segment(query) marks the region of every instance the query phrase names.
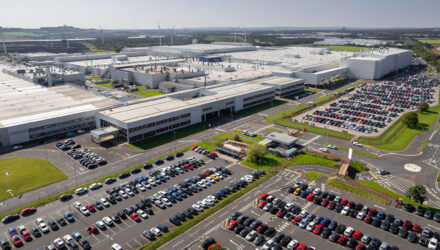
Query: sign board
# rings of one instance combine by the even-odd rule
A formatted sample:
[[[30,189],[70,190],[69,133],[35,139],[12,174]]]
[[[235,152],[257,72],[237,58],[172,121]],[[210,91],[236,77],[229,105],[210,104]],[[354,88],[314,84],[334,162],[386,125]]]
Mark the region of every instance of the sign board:
[[[351,161],[352,158],[352,150],[353,152],[352,148],[349,148],[348,157]]]

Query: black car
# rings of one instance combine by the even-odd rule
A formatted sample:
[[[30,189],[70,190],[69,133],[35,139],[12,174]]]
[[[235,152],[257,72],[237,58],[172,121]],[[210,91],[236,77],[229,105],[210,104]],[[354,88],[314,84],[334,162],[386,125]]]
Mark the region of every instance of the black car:
[[[427,246],[429,241],[428,237],[424,235],[421,235],[419,239],[419,244],[423,246]]]
[[[324,228],[324,229],[321,234],[322,237],[324,238],[328,238],[332,232],[331,231],[329,228]]]
[[[235,220],[240,216],[243,214],[240,212],[235,212],[231,214],[231,220]]]
[[[384,220],[381,225],[380,228],[385,231],[388,231],[390,227],[390,222],[388,220]]]
[[[262,244],[265,240],[264,236],[262,235],[260,235],[256,237],[254,241],[253,240],[254,245],[258,246],[262,245]]]
[[[406,205],[405,203],[404,210],[408,212],[413,212],[414,210],[414,208],[412,204],[408,203]]]
[[[107,195],[106,198],[106,200],[112,204],[116,204],[116,200],[113,196],[109,195]]]
[[[256,220],[255,219],[251,217],[247,219],[243,222],[243,224],[244,226],[249,227],[252,222]]]
[[[42,236],[41,232],[40,231],[37,227],[33,226],[32,226],[30,231],[36,238],[37,236],[37,238]]]
[[[110,214],[109,216],[112,220],[113,221],[117,223],[120,223],[121,221],[121,220],[117,214]]]
[[[81,237],[78,241],[79,243],[83,248],[83,249],[87,250],[92,248],[91,247],[89,243],[86,239],[82,238]]]
[[[281,246],[285,247],[289,244],[292,239],[293,238],[289,236],[285,236],[280,242]]]
[[[396,234],[397,234],[399,230],[399,226],[396,224],[392,224],[389,230],[391,233]]]
[[[376,227],[380,227],[382,223],[382,221],[378,218],[377,217],[373,220],[372,225]]]
[[[162,224],[158,224],[157,227],[160,231],[164,232],[164,233],[169,231],[168,227],[166,225]]]
[[[192,213],[187,210],[186,210],[182,212],[185,216],[187,219],[193,219],[193,217]]]
[[[177,152],[175,155],[175,157],[181,157],[185,154],[182,152]]]
[[[276,234],[276,230],[272,227],[269,227],[269,228],[265,230],[264,235],[269,236],[267,237],[272,237]]]
[[[246,228],[242,225],[239,225],[235,227],[234,230],[235,233],[238,234],[244,229]]]
[[[424,218],[428,219],[432,219],[433,215],[433,214],[432,210],[429,210],[428,208],[424,214]]]
[[[48,224],[50,228],[54,231],[57,231],[59,228],[57,224],[56,225],[55,221],[51,220],[47,222],[49,223]]]
[[[9,242],[7,241],[1,240],[0,243],[0,245],[3,250],[7,250],[11,249],[11,246]]]
[[[336,229],[335,231],[340,234],[341,234],[345,231],[346,227],[345,225],[341,224],[339,224]]]
[[[377,238],[373,238],[371,242],[370,241],[370,246],[374,247],[374,249],[378,249],[381,244],[381,241]]]
[[[246,215],[241,215],[236,219],[239,224],[243,224],[245,220],[247,220],[249,217]]]
[[[59,200],[64,202],[69,200],[73,198],[72,194],[64,194],[60,196],[59,199]]]
[[[122,219],[127,219],[127,217],[123,210],[121,210],[117,212],[117,215]]]
[[[121,179],[127,178],[132,175],[128,172],[123,172],[125,173],[121,173],[119,176],[120,180]]]
[[[66,226],[67,224],[65,220],[61,217],[60,216],[57,220],[58,224],[61,226]]]
[[[440,222],[440,212],[436,212],[434,215],[433,219],[435,220],[433,221]]]
[[[154,168],[153,167],[153,165],[148,163],[147,163],[143,165],[143,168],[147,170],[150,169]]]
[[[409,231],[408,237],[409,238],[407,238],[409,242],[416,243],[417,243],[418,240],[417,233],[413,231],[411,231],[410,233]]]
[[[336,232],[334,232],[330,235],[329,239],[330,241],[335,242],[339,239],[340,236],[341,235]]]
[[[401,238],[406,238],[408,234],[408,230],[406,228],[402,227],[399,231],[398,234]]]
[[[188,211],[192,213],[194,216],[198,214],[197,210],[191,207],[187,209],[189,210]]]
[[[252,222],[249,227],[254,230],[256,230],[258,227],[259,226],[263,223],[262,222],[258,220],[256,220]]]
[[[143,232],[143,236],[149,240],[152,241],[156,240],[156,238],[154,234],[148,230],[146,230]]]
[[[424,216],[425,212],[425,208],[421,206],[418,206],[416,210],[416,214],[419,216]]]
[[[96,202],[93,202],[94,207],[99,210],[103,210],[104,208],[102,204],[98,201],[94,201]]]
[[[242,229],[240,233],[239,233],[241,237],[246,237],[248,233],[249,234],[252,230],[249,228],[244,228],[243,231]]]
[[[182,220],[182,222],[187,220],[185,215],[182,213],[176,213],[175,215],[181,222]]]
[[[135,168],[130,171],[131,174],[135,174],[140,173],[142,169],[140,168]]]
[[[174,216],[173,216],[169,218],[169,221],[173,224],[177,226],[180,226],[181,225],[181,221],[177,218]]]
[[[108,178],[103,182],[108,185],[113,183],[116,182],[116,178]]]
[[[149,209],[148,207],[144,209],[145,212],[150,215],[154,215],[154,211],[150,208]]]
[[[5,224],[10,223],[20,218],[20,215],[18,214],[12,214],[10,215],[9,215],[3,218],[2,221]]]
[[[347,242],[347,245],[348,247],[353,249],[357,246],[358,242],[358,241],[352,238]]]
[[[285,236],[286,235],[282,232],[277,232],[279,233],[276,233],[274,237],[273,236],[273,240],[277,243],[281,243],[280,242]]]

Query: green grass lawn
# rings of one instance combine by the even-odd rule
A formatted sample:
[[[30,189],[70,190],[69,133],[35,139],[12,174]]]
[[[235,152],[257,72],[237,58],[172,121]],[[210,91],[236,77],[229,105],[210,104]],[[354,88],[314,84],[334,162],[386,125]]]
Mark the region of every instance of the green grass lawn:
[[[255,106],[238,111],[237,114],[242,115],[249,115],[260,112],[267,109],[281,105],[285,103],[287,103],[287,101],[279,100],[275,100],[268,102]]]
[[[137,92],[142,91],[144,91],[149,90],[149,89],[142,85],[138,85],[140,86],[137,86]]]
[[[318,93],[322,91],[321,89],[309,87],[304,89],[306,91]]]
[[[336,45],[332,46],[316,46],[314,47],[321,48],[327,48],[333,51],[341,51],[354,52],[358,52],[363,50],[367,47],[362,46],[358,46],[342,45]]]
[[[302,175],[307,178],[314,180],[316,180],[323,176],[325,177],[329,177],[330,175],[319,172],[310,171],[308,172],[304,172]]]
[[[91,78],[92,81],[98,81],[103,80],[99,77],[93,76]]]
[[[134,94],[138,96],[145,97],[149,97],[162,95],[164,94],[159,91],[155,90],[150,90],[152,91],[135,92],[131,92]]]
[[[314,153],[305,151],[301,151],[300,153],[287,163],[288,166],[297,165],[316,165],[323,166],[335,169],[337,169],[339,165],[339,160],[337,159],[327,159],[321,155]]]
[[[318,127],[302,123],[291,121],[293,120],[283,119],[279,119],[274,123],[276,124],[300,130],[306,130],[306,132],[308,132],[322,135],[326,135],[346,140],[350,140],[355,137],[354,136],[350,134],[332,130]]]
[[[355,82],[353,83],[352,83],[348,85],[336,90],[335,93],[340,93],[352,87],[357,87],[362,84],[364,83],[360,82]]]
[[[359,143],[373,146],[380,149],[396,151],[404,150],[417,134],[424,132],[430,129],[435,122],[439,114],[440,110],[440,106],[436,106],[430,108],[428,112],[418,113],[419,118],[419,122],[415,128],[410,128],[403,124],[402,119],[400,119],[379,136],[372,137],[368,137],[364,136],[357,139]]]
[[[6,191],[9,187],[14,195],[18,195],[59,181],[60,181],[68,178],[64,173],[51,163],[45,160],[36,158],[11,158],[7,159],[0,159],[0,201],[12,197]],[[5,176],[6,171],[12,174],[7,176]],[[8,185],[5,183],[7,178]]]
[[[336,179],[332,179],[334,180],[329,180],[327,181],[327,185],[340,189],[347,192],[355,194],[368,199],[382,203],[386,203],[387,199],[372,193],[370,193],[362,189],[346,184]]]
[[[416,39],[419,40],[421,42],[431,44],[440,44],[440,39]]]
[[[376,155],[371,153],[361,151],[354,149],[353,148],[353,153],[355,154],[362,155],[377,159],[378,158],[380,158]],[[350,150],[346,147],[338,146],[336,144],[336,148],[338,148],[338,149],[347,151]]]
[[[111,82],[106,82],[108,83],[97,84],[100,86],[112,89],[113,88],[111,84]]]
[[[209,126],[207,122],[203,122],[179,129],[178,128],[175,132],[176,137],[175,137],[174,136],[174,132],[170,132],[159,135],[156,136],[142,141],[131,144],[129,144],[132,148],[140,150],[145,150],[153,148],[158,146],[164,144],[168,143],[174,140],[174,138],[177,140],[184,137],[200,132],[204,130],[209,129]]]
[[[283,166],[282,165],[285,161],[286,160],[282,157],[276,155],[278,154],[272,153],[267,153],[262,157],[261,158],[261,165],[259,160],[256,162],[251,162],[249,161],[245,158],[241,163],[244,165],[257,170],[261,169],[267,171],[272,169],[275,167]]]
[[[266,128],[267,131],[274,132],[283,133],[283,131],[276,129],[270,128]]]
[[[264,137],[260,135],[257,134],[255,137],[253,137],[245,135],[242,134],[242,130],[232,130],[232,132],[233,132],[243,137],[244,137],[255,140],[260,141],[264,140]]]
[[[422,146],[418,149],[419,152],[423,152],[429,143],[429,140],[427,139],[423,142]]]

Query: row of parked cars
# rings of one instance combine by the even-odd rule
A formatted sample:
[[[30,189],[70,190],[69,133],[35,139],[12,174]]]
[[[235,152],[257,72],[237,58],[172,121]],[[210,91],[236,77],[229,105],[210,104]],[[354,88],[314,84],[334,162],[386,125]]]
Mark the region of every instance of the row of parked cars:
[[[215,152],[210,152],[202,147],[197,146],[199,145],[195,145],[190,149],[201,154],[205,155],[209,158],[213,159],[214,161],[218,156],[219,155]]]
[[[97,166],[102,166],[107,164],[107,161],[102,157],[86,148],[82,148],[84,149],[75,150],[77,149],[71,149],[67,151],[67,154],[73,158],[73,159],[78,160],[79,163],[85,167],[89,169],[93,169],[99,167]]]
[[[300,196],[311,202],[347,216],[361,220],[385,231],[388,231],[394,234],[398,234],[401,238],[408,239],[409,242],[418,243],[431,249],[437,249],[440,238],[440,234],[432,232],[432,230],[428,227],[423,227],[418,224],[414,224],[408,220],[403,220],[395,217],[391,214],[387,214],[383,211],[378,211],[365,205],[351,201],[327,192],[323,192],[319,189],[311,186],[308,187],[307,184],[297,183],[296,185],[288,190],[295,195]]]

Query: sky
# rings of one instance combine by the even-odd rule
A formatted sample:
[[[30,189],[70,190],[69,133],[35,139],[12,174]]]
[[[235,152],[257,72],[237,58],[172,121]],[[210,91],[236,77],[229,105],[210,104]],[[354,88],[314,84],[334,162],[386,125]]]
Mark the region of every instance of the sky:
[[[398,27],[440,27],[440,0],[156,0],[152,1],[148,0],[0,0],[0,26],[7,27],[36,28],[42,27],[67,25],[83,28],[97,28],[100,24],[103,29],[148,29],[157,28],[157,22],[165,29],[176,25],[176,28],[187,27],[267,27],[280,26],[303,27],[366,27],[375,28]]]

